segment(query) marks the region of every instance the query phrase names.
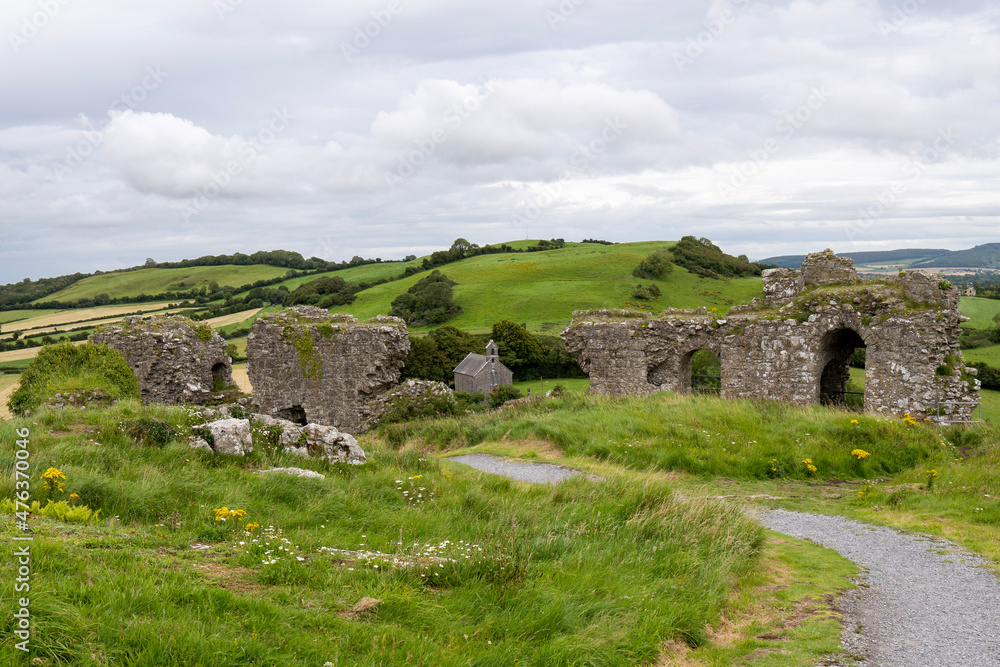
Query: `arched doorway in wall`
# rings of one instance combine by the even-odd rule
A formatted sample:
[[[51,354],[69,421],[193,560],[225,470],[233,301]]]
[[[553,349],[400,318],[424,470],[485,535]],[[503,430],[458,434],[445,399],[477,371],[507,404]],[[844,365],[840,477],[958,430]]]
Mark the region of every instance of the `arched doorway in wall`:
[[[719,356],[707,349],[700,349],[692,352],[685,356],[684,373],[688,380],[691,392],[697,394],[719,394],[721,390],[721,360]]]
[[[820,362],[819,396],[820,404],[862,409],[864,405],[864,352],[866,345],[859,333],[848,327],[827,332],[821,341]],[[854,368],[861,366],[860,371],[854,369],[852,378],[852,359]]]
[[[211,371],[213,378],[213,391],[222,391],[227,386],[228,382],[227,366],[222,363],[218,363],[213,366]]]

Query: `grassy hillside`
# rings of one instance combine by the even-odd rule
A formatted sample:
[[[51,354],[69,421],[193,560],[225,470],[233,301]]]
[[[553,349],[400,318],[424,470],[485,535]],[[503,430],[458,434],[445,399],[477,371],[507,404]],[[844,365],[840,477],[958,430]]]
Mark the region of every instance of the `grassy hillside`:
[[[990,329],[997,326],[997,322],[993,319],[996,314],[1000,312],[1000,300],[977,297],[962,297],[960,301],[960,308],[962,315],[971,318],[969,322],[963,323],[964,327],[983,329]]]
[[[569,244],[563,249],[534,253],[478,256],[440,267],[441,272],[459,284],[454,289],[454,300],[465,309],[463,313],[447,323],[463,329],[485,332],[496,320],[505,319],[528,324],[529,329],[556,333],[568,323],[574,310],[594,308],[637,308],[643,305],[632,297],[632,287],[637,284],[655,282],[664,294],[646,306],[655,312],[668,307],[716,307],[724,313],[731,305],[748,302],[761,291],[760,278],[747,278],[724,281],[700,278],[678,267],[668,279],[653,281],[636,279],[630,274],[644,256],[672,244],[664,242],[648,242],[608,246],[593,244]],[[388,313],[392,300],[422,278],[425,274],[417,274],[406,279],[374,287],[359,293],[354,304],[335,309],[364,318]]]
[[[61,291],[41,299],[41,301],[73,301],[81,299],[91,299],[101,294],[106,294],[114,298],[135,297],[144,294],[152,295],[170,291],[184,291],[209,285],[213,281],[222,286],[236,287],[262,280],[272,279],[285,275],[290,269],[261,265],[244,266],[216,266],[164,269],[154,268],[125,272],[112,272],[86,278]]]

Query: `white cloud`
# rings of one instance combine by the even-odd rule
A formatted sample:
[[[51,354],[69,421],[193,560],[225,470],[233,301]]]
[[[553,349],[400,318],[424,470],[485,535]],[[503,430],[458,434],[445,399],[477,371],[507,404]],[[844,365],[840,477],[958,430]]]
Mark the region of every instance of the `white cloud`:
[[[995,181],[1000,158],[1000,40],[995,0],[926,3],[899,21],[892,4],[867,0],[665,3],[642,0],[582,4],[554,29],[545,16],[560,5],[552,0],[513,0],[504,4],[402,1],[402,10],[352,63],[345,62],[338,46],[388,3],[372,0],[335,8],[318,0],[287,4],[242,2],[220,20],[210,3],[189,0],[145,6],[94,0],[84,11],[71,2],[21,50],[0,52],[0,204],[0,281],[140,261],[154,252],[162,259],[264,247],[330,252],[331,258],[446,245],[457,236],[500,242],[522,233],[511,217],[533,198],[557,185],[561,191],[527,230],[534,235],[628,239],[710,236],[726,248],[755,255],[836,245],[859,210],[947,127],[962,135],[908,193],[851,244],[928,243],[958,247],[989,240],[998,210]],[[202,195],[234,159],[240,168],[193,221],[181,221],[175,207]],[[170,74],[130,111],[107,111],[141,81],[150,66]],[[777,146],[736,193],[722,198],[718,187],[771,141]],[[818,88],[830,96],[789,133],[778,128],[781,118],[802,108]],[[37,3],[17,0],[0,8],[0,26],[14,28]],[[704,40],[704,53],[680,73],[671,56],[695,37]],[[736,20],[705,40],[706,23],[728,6],[737,6]],[[258,139],[277,108],[295,117],[266,143]],[[394,191],[385,182],[408,161],[418,161]],[[599,139],[609,119],[627,128],[610,142]],[[581,149],[594,142],[602,150],[576,169]],[[73,159],[74,167],[53,179],[53,167]],[[254,139],[262,146],[249,158],[245,147]]]

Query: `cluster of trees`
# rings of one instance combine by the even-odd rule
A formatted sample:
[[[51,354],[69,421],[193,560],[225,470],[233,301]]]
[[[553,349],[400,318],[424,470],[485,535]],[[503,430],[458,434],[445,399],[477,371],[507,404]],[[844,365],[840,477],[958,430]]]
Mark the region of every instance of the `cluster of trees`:
[[[59,291],[88,276],[89,274],[77,273],[55,278],[48,278],[32,281],[26,278],[22,282],[0,286],[0,309],[10,309],[21,304],[26,304]]]
[[[333,271],[357,266],[382,262],[382,258],[366,259],[356,256],[349,261],[332,262],[316,257],[305,259],[300,253],[278,249],[273,251],[261,251],[250,254],[236,253],[229,255],[208,255],[194,259],[187,259],[176,262],[157,262],[150,258],[140,267],[133,267],[128,271],[143,268],[184,268],[202,266],[240,265],[266,265],[312,272],[319,271]]]
[[[283,300],[285,305],[313,305],[322,308],[329,308],[336,305],[347,305],[353,303],[360,288],[357,284],[350,283],[338,276],[332,277],[322,277],[301,285],[286,295]]]
[[[474,335],[451,326],[445,326],[430,332],[424,336],[410,336],[411,348],[406,360],[402,375],[403,379],[419,379],[453,383],[453,370],[470,353],[484,354],[487,342],[492,338],[498,344],[500,360],[513,371],[515,381],[535,380],[545,377],[586,377],[582,370],[565,348],[562,339],[557,336],[532,335],[523,325],[505,320],[494,324],[490,334]]]
[[[699,239],[692,236],[684,236],[670,251],[673,263],[684,268],[697,275],[710,278],[724,278],[758,276],[762,274],[762,265],[750,262],[745,255],[734,257],[725,253],[708,239],[703,237]]]
[[[442,323],[463,312],[461,306],[454,302],[452,288],[457,284],[436,269],[428,276],[418,281],[404,293],[395,298],[391,303],[390,315],[402,318],[411,327],[423,327]]]

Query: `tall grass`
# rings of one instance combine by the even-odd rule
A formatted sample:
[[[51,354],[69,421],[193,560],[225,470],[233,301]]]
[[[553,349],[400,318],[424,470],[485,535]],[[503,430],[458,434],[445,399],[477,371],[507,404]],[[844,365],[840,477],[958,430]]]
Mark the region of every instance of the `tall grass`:
[[[344,665],[630,665],[655,663],[665,641],[678,638],[696,646],[706,641],[706,625],[716,620],[736,577],[752,567],[762,539],[759,527],[719,501],[681,502],[664,483],[622,474],[599,483],[577,478],[552,487],[523,485],[410,452],[371,449],[365,466],[338,466],[257,451],[246,459],[216,457],[189,449],[182,440],[156,449],[135,444],[118,427],[123,420],[151,416],[167,421],[184,434],[194,419],[183,410],[124,403],[105,410],[41,412],[32,419],[0,423],[0,442],[6,455],[0,465],[0,497],[11,497],[14,428],[32,426],[32,469],[36,475],[50,465],[66,473],[67,491],[103,514],[97,527],[34,518],[32,604],[35,654],[56,664],[193,665],[239,664]],[[246,510],[246,520],[264,524],[253,536],[213,519],[212,510],[221,506]],[[257,472],[276,463],[316,469],[328,476],[323,480]],[[399,491],[404,480],[423,490],[425,500],[413,502]],[[364,597],[382,600],[371,612],[353,612],[352,606]],[[9,634],[0,639],[0,656],[10,659],[16,654]],[[14,603],[5,595],[0,608],[9,619]],[[11,540],[4,540],[3,558],[11,558]],[[391,557],[415,565],[394,568]],[[191,549],[196,542],[210,545],[210,550]]]
[[[937,457],[948,457],[956,451],[950,440],[958,429],[940,431],[929,425],[906,425],[902,420],[859,414],[817,406],[803,407],[768,401],[733,400],[661,393],[645,397],[627,398],[569,395],[561,399],[508,407],[501,412],[386,426],[378,432],[392,447],[402,448],[409,442],[418,441],[447,449],[503,440],[548,440],[570,456],[585,456],[640,470],[678,471],[709,477],[725,476],[740,479],[831,477],[861,479],[896,473]],[[811,473],[803,460],[810,459],[818,471]],[[868,452],[869,456],[859,460],[853,450]],[[979,431],[990,432],[985,425]]]

